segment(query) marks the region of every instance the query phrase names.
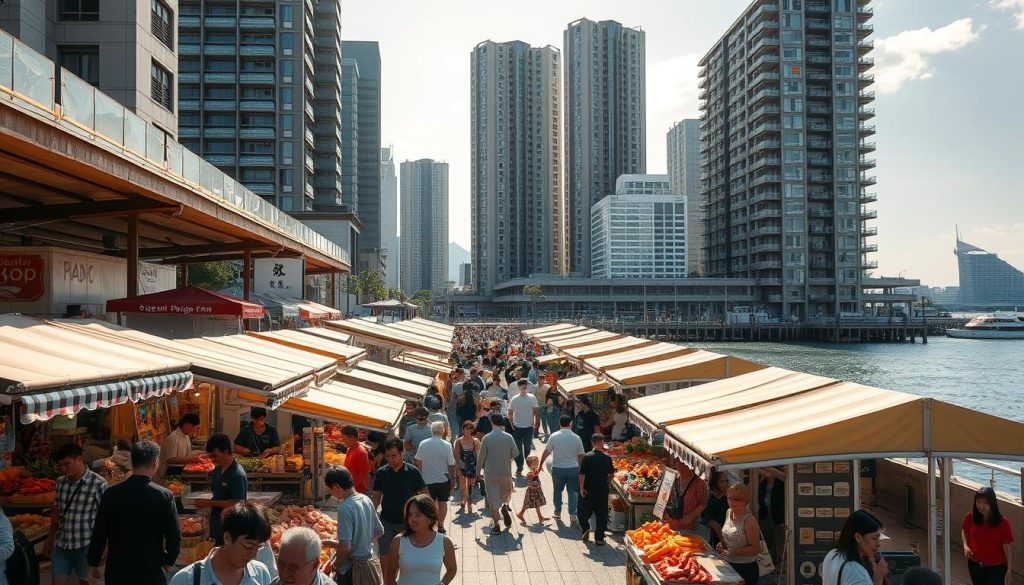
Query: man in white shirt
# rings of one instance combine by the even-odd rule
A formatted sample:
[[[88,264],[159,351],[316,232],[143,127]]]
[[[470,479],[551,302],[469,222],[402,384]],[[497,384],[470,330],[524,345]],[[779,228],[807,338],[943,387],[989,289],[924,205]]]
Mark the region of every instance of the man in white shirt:
[[[444,523],[448,508],[447,503],[457,480],[455,459],[452,444],[444,439],[445,425],[441,422],[433,422],[430,426],[432,437],[421,441],[414,457],[414,464],[419,469],[428,491],[438,508],[438,532],[445,534]]]
[[[552,434],[548,439],[545,450],[540,462],[542,470],[545,459],[552,456],[552,476],[554,499],[554,513],[557,518],[561,513],[563,488],[568,492],[568,505],[570,520],[575,521],[578,503],[579,483],[579,467],[582,461],[585,451],[582,441],[571,429],[572,418],[564,414],[560,419],[560,430]]]
[[[190,463],[198,463],[202,458],[198,455],[192,456],[191,438],[195,433],[200,423],[200,417],[194,413],[187,413],[179,419],[178,428],[168,434],[160,448],[160,462],[157,474],[158,478],[168,475],[181,475],[184,466]]]
[[[540,425],[540,409],[538,400],[534,395],[529,393],[527,380],[518,380],[518,395],[511,399],[509,403],[508,416],[512,423],[512,435],[520,454],[515,459],[517,467],[517,476],[522,475],[525,458],[529,456],[532,449],[533,437]]]

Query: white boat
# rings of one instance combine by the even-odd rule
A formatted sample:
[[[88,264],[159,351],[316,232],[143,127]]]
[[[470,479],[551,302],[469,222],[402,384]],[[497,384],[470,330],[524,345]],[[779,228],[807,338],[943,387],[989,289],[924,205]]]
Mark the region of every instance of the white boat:
[[[996,312],[975,317],[962,328],[947,329],[946,333],[948,337],[967,339],[1024,339],[1024,313],[1008,312]]]

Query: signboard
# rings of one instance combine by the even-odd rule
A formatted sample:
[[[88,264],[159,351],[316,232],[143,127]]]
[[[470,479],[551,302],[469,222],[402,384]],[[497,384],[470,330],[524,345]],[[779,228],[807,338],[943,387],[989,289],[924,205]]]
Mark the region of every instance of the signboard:
[[[795,566],[794,584],[799,585],[821,585],[820,566],[825,556],[833,547],[846,520],[855,508],[854,483],[857,479],[853,461],[835,461],[831,462],[803,463],[795,464],[794,537],[793,547]]]
[[[673,488],[678,478],[678,473],[676,470],[666,467],[663,471],[661,482],[653,510],[653,515],[660,520],[662,520]]]
[[[253,291],[259,294],[268,293],[284,297],[300,299],[304,298],[304,258],[259,258],[253,260]]]
[[[44,260],[42,255],[36,254],[0,254],[0,301],[36,301],[44,295]]]

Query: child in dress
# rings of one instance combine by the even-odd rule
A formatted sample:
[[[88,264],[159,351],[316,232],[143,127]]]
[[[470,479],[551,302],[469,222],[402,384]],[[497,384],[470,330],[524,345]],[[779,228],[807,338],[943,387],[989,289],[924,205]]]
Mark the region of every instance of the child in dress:
[[[536,455],[531,455],[526,458],[526,463],[529,468],[529,471],[526,476],[527,482],[527,489],[525,495],[522,509],[517,515],[521,522],[525,522],[524,514],[528,508],[535,508],[540,522],[544,522],[548,519],[542,515],[541,508],[546,502],[539,477],[540,470],[539,459]]]

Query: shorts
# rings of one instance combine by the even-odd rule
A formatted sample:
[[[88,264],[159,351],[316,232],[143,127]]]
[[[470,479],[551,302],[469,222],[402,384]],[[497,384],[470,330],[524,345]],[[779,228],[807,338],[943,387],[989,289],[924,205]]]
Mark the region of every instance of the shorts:
[[[427,484],[428,493],[432,499],[441,502],[447,502],[451,496],[451,482],[442,482],[444,483]]]
[[[406,529],[404,523],[397,524],[391,523],[382,519],[381,521],[384,529],[384,532],[378,541],[379,554],[380,558],[389,553],[390,547],[395,537]]]
[[[77,575],[79,582],[88,578],[89,567],[87,561],[88,546],[82,547],[75,549],[64,549],[55,545],[52,554],[52,575],[56,577],[66,577],[73,574]]]

